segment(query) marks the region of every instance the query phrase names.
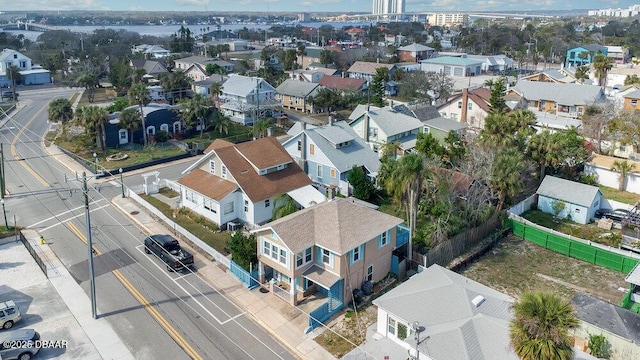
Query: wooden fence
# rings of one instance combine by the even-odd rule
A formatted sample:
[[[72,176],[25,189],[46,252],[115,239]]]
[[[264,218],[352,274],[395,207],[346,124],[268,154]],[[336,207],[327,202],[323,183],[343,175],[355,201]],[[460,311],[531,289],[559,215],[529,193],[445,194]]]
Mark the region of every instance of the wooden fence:
[[[499,214],[497,213],[483,224],[477,227],[469,229],[439,244],[430,250],[424,255],[418,252],[413,251],[413,258],[414,262],[425,267],[437,264],[445,267],[454,259],[467,251],[484,239],[497,229],[499,228],[500,224]]]

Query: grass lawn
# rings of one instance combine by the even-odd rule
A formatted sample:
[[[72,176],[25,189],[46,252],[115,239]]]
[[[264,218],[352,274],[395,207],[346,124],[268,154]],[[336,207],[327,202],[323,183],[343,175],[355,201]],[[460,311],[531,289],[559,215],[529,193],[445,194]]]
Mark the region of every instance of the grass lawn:
[[[602,229],[597,227],[597,223],[590,223],[585,225],[576,223],[565,219],[556,219],[551,215],[538,210],[529,210],[521,215],[526,219],[537,224],[575,237],[600,243],[614,247],[618,245],[621,240],[620,230],[616,229],[608,230]]]
[[[640,195],[633,193],[625,191],[621,191],[617,189],[604,186],[600,185],[599,188],[603,194],[604,198],[632,205],[636,205],[636,202],[640,200]]]
[[[219,252],[224,255],[229,255],[227,245],[231,237],[231,233],[227,231],[219,231],[219,227],[214,223],[206,219],[202,216],[194,213],[187,209],[183,208],[176,213],[175,222]],[[152,196],[146,195],[141,195],[141,197],[162,212],[167,218],[172,218],[174,214],[174,210],[166,203]],[[171,195],[174,191],[165,192],[165,196]]]
[[[617,288],[628,289],[628,285],[624,280],[625,274],[565,256],[543,248],[514,236],[501,241],[495,248],[465,270],[461,274],[497,290],[518,298],[524,291],[548,291],[569,299],[577,292],[585,292],[604,300],[619,305],[625,294]]]
[[[195,143],[201,143],[204,150],[216,139],[221,138],[233,142],[237,142],[249,140],[253,138],[252,131],[252,127],[231,122],[228,129],[228,134],[220,134],[219,132],[211,130],[211,131],[204,132],[201,137],[199,131],[192,137],[182,141],[188,144]]]

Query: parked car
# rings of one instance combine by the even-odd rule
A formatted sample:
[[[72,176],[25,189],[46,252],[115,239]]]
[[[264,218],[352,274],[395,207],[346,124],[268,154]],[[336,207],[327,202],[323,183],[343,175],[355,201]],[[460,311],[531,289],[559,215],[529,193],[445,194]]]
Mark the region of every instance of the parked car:
[[[617,209],[613,210],[609,209],[600,209],[596,211],[595,216],[597,218],[606,218],[619,222],[623,221],[624,219],[628,217],[630,213],[628,210],[622,209]]]
[[[9,301],[0,302],[0,324],[3,329],[9,329],[13,327],[14,323],[21,320],[21,315],[19,307],[11,300],[7,300]]]
[[[180,270],[188,266],[193,265],[194,262],[193,255],[180,247],[178,240],[169,235],[160,235],[156,234],[150,236],[145,239],[145,252],[148,254],[153,253],[165,263],[168,271],[173,271]]]
[[[38,341],[40,337],[39,333],[32,329],[19,329],[17,330],[12,330],[0,333],[0,359],[7,360],[29,360],[39,352]]]
[[[4,99],[13,99],[14,97],[14,92],[12,91],[4,91],[1,93],[1,97]],[[15,98],[17,101],[19,94],[19,93],[15,92]]]

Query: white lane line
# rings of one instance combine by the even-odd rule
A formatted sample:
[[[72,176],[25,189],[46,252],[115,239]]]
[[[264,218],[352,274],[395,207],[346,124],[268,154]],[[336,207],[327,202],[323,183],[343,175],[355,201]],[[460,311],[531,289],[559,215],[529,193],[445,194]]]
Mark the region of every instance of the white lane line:
[[[193,275],[195,274],[190,272],[187,274],[183,275],[176,278],[175,280],[179,280],[191,275]]]
[[[203,309],[207,313],[220,324],[224,323],[220,320],[212,313],[198,300],[190,293],[186,291],[184,287],[177,283],[177,279],[173,278],[168,274],[158,265],[153,261],[150,262],[155,266],[170,279],[187,295]],[[146,255],[143,249],[144,245],[139,245],[135,247],[137,250]],[[226,313],[224,314],[229,316]],[[220,309],[223,313],[222,309]]]
[[[239,317],[243,316],[247,313],[246,312],[242,312],[237,315],[231,318],[230,319],[223,322],[220,324],[224,325],[229,322],[234,321]]]
[[[66,222],[76,218],[85,216],[85,215],[84,211],[83,213],[77,215],[63,220],[61,220],[57,223],[45,228],[44,228],[39,231],[43,232],[47,230],[49,230],[55,227],[63,225]],[[92,209],[89,211],[92,212],[97,211],[110,206],[110,204],[107,204],[100,207]],[[33,227],[28,227],[31,228]]]
[[[61,213],[56,216],[53,216],[33,224],[27,227],[28,228],[33,228],[45,222],[55,219],[57,220],[57,217],[79,210],[84,208],[84,206],[79,206],[79,207],[71,209]],[[101,199],[90,203],[91,206],[91,204],[95,204],[99,202],[106,201],[103,199]]]

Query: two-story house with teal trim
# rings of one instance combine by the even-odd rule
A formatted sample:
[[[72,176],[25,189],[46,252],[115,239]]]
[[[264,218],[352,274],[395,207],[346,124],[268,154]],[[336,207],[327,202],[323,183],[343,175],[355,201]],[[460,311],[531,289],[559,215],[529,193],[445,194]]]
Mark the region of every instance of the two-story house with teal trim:
[[[570,49],[567,50],[566,60],[565,67],[576,67],[584,65],[588,65],[592,63],[594,58],[597,53],[601,53],[607,56],[608,52],[607,47],[596,44],[589,44]]]
[[[259,279],[261,283],[274,282],[274,292],[292,305],[297,305],[311,297],[327,298],[321,306],[322,313],[314,316],[317,321],[323,321],[352,300],[353,290],[360,288],[364,281],[379,282],[392,270],[393,251],[404,244],[404,238],[399,242],[396,234],[405,232],[397,227],[404,221],[399,218],[377,211],[343,198],[337,198],[294,213],[269,223],[251,232],[257,236],[258,265]]]
[[[319,127],[298,122],[287,132],[292,137],[284,142],[283,146],[289,154],[301,167],[314,182],[328,188],[335,187],[339,189],[341,194],[348,195],[349,191],[348,175],[354,166],[361,167],[369,179],[374,181],[379,170],[380,162],[378,156],[355,132],[347,123],[342,121],[336,122],[330,121],[328,125]]]

